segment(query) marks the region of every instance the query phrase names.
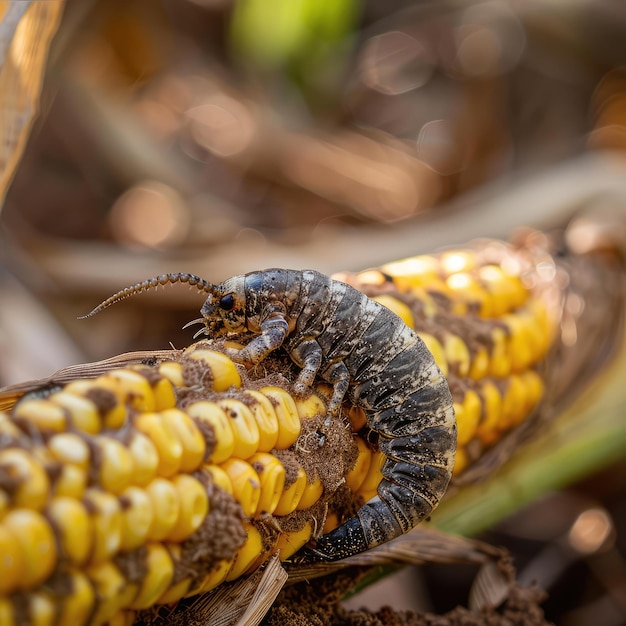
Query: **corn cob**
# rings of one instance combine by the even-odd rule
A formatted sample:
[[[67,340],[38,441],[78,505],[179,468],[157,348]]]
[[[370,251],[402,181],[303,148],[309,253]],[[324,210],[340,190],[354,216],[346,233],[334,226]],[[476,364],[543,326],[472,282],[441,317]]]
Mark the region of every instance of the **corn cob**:
[[[212,345],[195,344],[180,357],[152,366],[132,366],[113,370],[97,378],[75,380],[44,398],[23,398],[10,412],[0,413],[0,512],[0,581],[0,620],[1,624],[44,623],[56,611],[74,624],[100,624],[123,619],[124,611],[137,611],[207,591],[258,567],[274,551],[288,558],[307,542],[324,518],[323,494],[335,492],[358,454],[352,433],[340,426],[331,433],[328,444],[337,453],[330,469],[327,461],[306,451],[307,441],[325,415],[327,389],[294,400],[287,381],[279,372],[252,383],[244,370]]]
[[[115,369],[96,378],[74,380],[43,398],[25,398],[0,417],[0,580],[0,623],[132,623],[135,612],[205,592],[254,570],[275,553],[287,560],[312,537],[332,530],[375,494],[385,457],[371,440],[361,408],[345,406],[345,420],[350,426],[335,425],[321,449],[316,436],[333,390],[320,382],[309,397],[295,397],[292,392],[293,366],[281,353],[264,360],[262,369],[247,372],[224,355],[221,342],[201,342],[156,364]],[[555,332],[546,289],[532,262],[499,243],[481,248],[414,258],[342,278],[389,307],[420,333],[451,383],[459,429],[456,475],[460,475],[487,448],[528,417],[542,397],[542,379],[537,370],[552,341]]]

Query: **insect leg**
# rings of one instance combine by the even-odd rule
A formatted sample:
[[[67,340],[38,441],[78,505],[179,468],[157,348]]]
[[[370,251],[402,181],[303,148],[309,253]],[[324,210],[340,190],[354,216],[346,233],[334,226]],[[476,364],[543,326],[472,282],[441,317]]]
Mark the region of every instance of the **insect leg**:
[[[283,313],[279,312],[273,313],[260,324],[261,334],[256,337],[251,341],[241,350],[229,349],[227,351],[228,356],[239,363],[255,364],[261,361],[274,350],[281,346],[289,331],[288,324]]]
[[[321,365],[323,356],[322,350],[317,341],[312,339],[303,341],[297,345],[289,352],[292,359],[301,369],[293,388],[297,394],[304,394],[309,390]]]
[[[322,377],[327,381],[333,385],[333,394],[328,406],[328,414],[325,425],[328,426],[332,417],[338,415],[344,398],[349,386],[350,380],[350,374],[346,366],[341,360],[332,364],[322,372]]]

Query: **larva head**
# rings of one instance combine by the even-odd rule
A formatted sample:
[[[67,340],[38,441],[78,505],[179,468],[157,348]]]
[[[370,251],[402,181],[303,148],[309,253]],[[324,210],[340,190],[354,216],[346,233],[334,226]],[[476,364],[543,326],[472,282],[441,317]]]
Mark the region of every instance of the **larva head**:
[[[201,313],[212,334],[218,334],[222,332],[240,332],[246,330],[246,309],[245,276],[234,276],[214,287],[201,308]]]

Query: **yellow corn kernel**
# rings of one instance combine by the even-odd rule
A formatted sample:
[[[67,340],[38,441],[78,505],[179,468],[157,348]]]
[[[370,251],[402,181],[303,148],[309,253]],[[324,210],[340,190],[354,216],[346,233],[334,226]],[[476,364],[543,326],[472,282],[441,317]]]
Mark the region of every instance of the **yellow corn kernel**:
[[[101,436],[94,439],[93,445],[98,452],[97,456],[99,468],[98,477],[99,482],[103,489],[114,494],[119,494],[130,485],[132,479],[134,466],[132,455],[120,441],[111,437]]]
[[[372,457],[369,470],[366,477],[358,491],[359,495],[365,492],[376,491],[382,477],[382,467],[387,457],[382,452],[378,451],[372,454]]]
[[[162,418],[176,435],[183,447],[182,461],[180,467],[180,472],[192,472],[199,468],[204,459],[206,448],[205,440],[199,429],[191,418],[185,413],[177,409],[169,409],[161,412]]]
[[[309,508],[319,500],[324,490],[323,483],[319,477],[311,482],[307,481],[302,496],[295,510],[305,510]]]
[[[8,494],[4,490],[0,488],[0,520],[2,519],[10,507],[10,500]]]
[[[351,405],[348,411],[348,416],[350,424],[351,431],[354,433],[358,432],[367,425],[367,421],[364,410],[359,406]]]
[[[95,624],[103,624],[108,622],[123,606],[123,601],[128,592],[128,588],[135,588],[135,585],[129,585],[116,565],[111,560],[103,563],[98,564],[87,567],[85,571],[95,591],[97,599],[96,609],[89,622]]]
[[[159,543],[154,543],[147,546],[148,555],[146,561],[147,573],[141,584],[140,589],[138,594],[130,606],[131,609],[139,610],[151,607],[168,588],[172,580],[174,573],[174,564],[166,548]]]
[[[163,478],[156,478],[145,487],[151,503],[153,514],[153,520],[148,533],[148,539],[152,541],[162,541],[171,533],[177,522],[180,511],[180,504],[178,491],[171,481]]]
[[[157,449],[148,435],[138,431],[133,431],[130,435],[127,444],[127,449],[132,458],[133,466],[132,483],[139,486],[145,486],[156,476],[159,465],[159,455]]]
[[[514,425],[518,425],[530,417],[540,397],[535,394],[542,394],[542,384],[538,375],[533,370],[529,370],[516,376],[523,393],[523,406],[519,410],[515,420]]]
[[[182,366],[180,363],[172,361],[167,361],[160,364],[158,369],[159,373],[172,383],[176,387],[184,387],[183,370]]]
[[[10,480],[15,482],[15,487],[12,494],[12,502],[15,507],[22,507],[40,510],[45,506],[50,492],[50,484],[47,474],[43,468],[28,451],[17,448],[7,448],[0,451],[0,472]]]
[[[234,435],[234,445],[233,456],[243,459],[248,458],[258,451],[260,440],[260,434],[258,425],[252,413],[244,403],[240,401],[227,398],[218,401],[218,405],[223,409],[228,419]]]
[[[67,575],[69,590],[68,594],[59,599],[59,609],[58,624],[70,624],[73,626],[84,626],[91,614],[95,599],[95,592],[91,584],[83,572],[75,571],[70,571]]]
[[[450,368],[456,371],[462,377],[468,376],[470,368],[471,359],[468,347],[464,341],[457,335],[450,333],[446,333],[443,343],[444,354]]]
[[[56,614],[55,602],[50,594],[40,590],[28,593],[27,604],[28,602],[27,611],[30,626],[54,626]]]
[[[60,466],[60,473],[56,478],[53,487],[53,496],[64,496],[78,498],[82,498],[87,487],[87,483],[88,479],[86,471],[72,464],[67,463]]]
[[[310,522],[307,522],[300,530],[289,532],[282,532],[279,536],[276,546],[280,559],[284,561],[292,556],[309,541],[312,535],[312,526]]]
[[[382,294],[372,299],[389,309],[404,321],[407,326],[414,328],[414,318],[411,310],[404,302],[393,296],[386,294]]]
[[[453,476],[458,476],[462,474],[467,468],[469,464],[469,458],[467,452],[465,448],[457,448],[455,458],[455,462],[453,470]]]
[[[524,318],[517,314],[509,314],[502,317],[500,321],[504,323],[509,329],[509,353],[511,357],[511,371],[516,372],[523,371],[533,359],[532,349],[527,330],[527,325]]]
[[[28,421],[44,432],[64,432],[67,428],[67,420],[65,412],[62,408],[46,399],[28,399],[18,402],[13,411],[14,416]]]
[[[477,349],[470,367],[469,377],[474,380],[479,380],[483,378],[488,374],[489,368],[489,356],[486,347],[482,346]]]
[[[274,515],[280,516],[289,514],[295,511],[303,495],[307,485],[307,477],[304,469],[300,467],[295,480],[288,488],[284,489],[274,510]]]
[[[490,313],[489,296],[488,292],[469,274],[464,272],[460,272],[450,275],[446,280],[446,285],[452,293],[454,297],[465,303],[474,304],[480,306],[480,316],[486,316]]]
[[[207,491],[203,484],[192,476],[185,474],[180,474],[171,480],[178,493],[180,506],[180,512],[176,524],[167,536],[167,541],[179,542],[183,541],[196,531],[205,519],[209,509],[209,503]]]
[[[259,452],[268,452],[275,447],[278,439],[279,431],[278,417],[270,400],[260,392],[252,390],[246,390],[246,396],[253,398],[254,401],[248,405],[258,425],[260,438],[258,448]]]
[[[550,338],[546,333],[542,321],[533,315],[532,311],[529,309],[524,312],[523,317],[525,318],[527,334],[531,346],[532,356],[528,364],[532,365],[542,358],[549,347]]]
[[[192,577],[188,576],[175,583],[172,582],[164,592],[155,602],[155,604],[169,604],[180,601],[189,592],[192,581]],[[174,544],[170,543],[165,545],[173,565],[175,571],[181,559],[182,553],[181,544]]]
[[[65,386],[64,391],[65,392],[87,398],[95,404],[101,417],[101,427],[108,429],[119,429],[126,422],[127,411],[125,406],[121,400],[121,395],[115,384],[111,381],[107,384],[101,384],[100,379],[90,380],[78,380],[70,382]]]
[[[498,317],[508,312],[513,308],[521,305],[527,297],[527,292],[524,288],[519,277],[506,274],[499,266],[493,265],[487,265],[479,268],[478,273],[479,278],[483,285],[492,296],[493,308],[493,316]]]
[[[114,614],[112,618],[108,621],[107,626],[132,626],[135,622],[136,616],[136,612],[134,611],[123,609]]]
[[[22,431],[12,422],[7,413],[0,412],[0,435],[4,435],[8,438],[12,438],[19,439],[23,437]]]
[[[126,489],[119,498],[121,507],[122,523],[120,550],[124,552],[131,551],[144,545],[147,541],[148,534],[153,523],[154,515],[151,499],[147,492],[139,487],[131,486]]]
[[[207,471],[211,476],[213,483],[218,487],[222,489],[231,495],[233,495],[233,489],[232,484],[228,475],[222,468],[216,465],[211,465],[207,464],[203,467],[203,471]]]
[[[25,567],[23,553],[14,533],[4,524],[0,522],[0,594],[5,594],[10,593],[17,588],[23,576]],[[5,623],[0,620],[0,624]]]
[[[385,284],[387,280],[384,274],[380,271],[376,269],[371,269],[362,271],[357,274],[357,282],[361,285],[366,285],[379,286]],[[341,282],[346,282],[350,279],[349,276],[344,273],[336,273],[330,277]]]
[[[345,477],[346,483],[351,490],[355,492],[360,488],[368,474],[372,458],[372,454],[371,450],[364,440],[360,437],[356,437],[356,442],[358,450],[358,456],[354,468],[347,473]]]
[[[497,428],[502,412],[502,396],[493,381],[486,380],[481,382],[480,395],[482,398],[482,416],[476,431],[476,435],[484,444],[488,445],[494,441],[494,437],[497,437]]]
[[[79,431],[91,434],[96,434],[100,432],[102,424],[101,419],[95,404],[90,400],[84,397],[64,391],[53,393],[48,400],[68,411],[70,424]]]
[[[324,402],[316,393],[312,393],[308,398],[299,398],[295,399],[295,403],[300,420],[307,419],[322,415],[322,416],[326,415],[326,406]]]
[[[191,585],[191,578],[185,578],[165,590],[165,593],[158,598],[155,604],[172,604],[181,600],[189,593],[189,588]],[[132,626],[134,622],[130,622]]]
[[[499,429],[504,430],[509,429],[518,424],[525,415],[525,389],[521,377],[516,375],[512,375],[507,380],[507,388],[503,395],[502,412],[502,417],[499,424]]]
[[[256,564],[264,553],[263,546],[263,540],[258,530],[252,524],[243,522],[247,537],[244,543],[239,549],[236,555],[232,566],[225,580],[230,581],[237,579],[249,569],[252,565]]]
[[[359,489],[358,495],[362,498],[364,502],[369,502],[372,498],[377,497],[378,494],[377,489],[371,489],[365,490],[361,489],[360,491]]]
[[[53,458],[63,463],[69,463],[74,465],[85,471],[89,470],[90,454],[90,450],[86,441],[77,434],[69,432],[70,433],[61,433],[51,436],[47,446]]]
[[[509,353],[509,342],[507,334],[502,328],[495,327],[491,330],[492,350],[489,362],[489,367],[488,374],[492,376],[503,378],[509,375],[511,368],[511,361]]]
[[[43,582],[49,577],[57,563],[57,553],[55,537],[50,525],[40,513],[27,509],[12,509],[3,520],[3,524],[14,536],[21,550],[23,569],[21,577],[17,587],[25,591]]]
[[[233,457],[222,464],[222,468],[227,474],[232,485],[234,498],[241,504],[244,514],[248,517],[254,515],[259,503],[261,495],[261,482],[259,477],[250,464],[240,459]]]
[[[528,370],[521,375],[528,399],[527,402],[527,412],[530,412],[540,401],[543,396],[544,390],[544,384],[542,379],[538,373],[534,370]]]
[[[15,619],[15,614],[13,608],[12,601],[8,598],[0,597],[0,623],[3,626],[17,626]]]
[[[339,515],[334,511],[329,511],[326,516],[322,530],[322,534],[326,534],[330,532],[336,528],[340,525]]]
[[[93,546],[90,559],[90,563],[100,563],[105,561],[117,552],[121,544],[122,518],[120,504],[116,497],[97,488],[89,488],[85,493],[83,501],[90,515],[93,532]]]
[[[415,298],[421,302],[423,315],[430,320],[435,317],[439,311],[439,307],[432,295],[431,292],[439,291],[441,293],[445,293],[446,289],[442,282],[438,280],[438,284],[427,290],[424,288],[412,288],[411,293]]]
[[[186,410],[190,417],[204,423],[209,425],[213,430],[214,434],[214,447],[208,458],[208,462],[217,464],[224,461],[232,456],[235,448],[235,436],[229,419],[223,409],[214,402],[204,401],[200,401],[189,405]]]
[[[235,363],[223,353],[204,349],[196,349],[188,355],[194,360],[202,361],[206,367],[210,370],[213,389],[218,392],[227,390],[232,387],[241,388],[241,378]]]
[[[268,386],[260,389],[260,392],[270,399],[274,404],[274,408],[277,415],[279,427],[279,433],[275,448],[277,449],[287,449],[296,441],[300,433],[301,427],[300,419],[296,405],[294,400],[288,392],[280,387]]]
[[[555,319],[553,314],[549,313],[547,305],[544,301],[538,299],[534,299],[527,303],[529,313],[535,321],[541,335],[544,353],[547,351],[551,344],[558,326],[558,319]]]
[[[76,499],[68,497],[58,497],[51,500],[46,510],[46,514],[55,527],[61,555],[71,563],[78,565],[85,563],[90,554],[92,547],[92,529],[90,517],[84,505]]]
[[[189,597],[201,593],[205,593],[215,588],[224,582],[234,563],[234,559],[232,560],[224,560],[215,565],[211,572],[193,589],[189,591],[186,597]]]
[[[380,267],[382,272],[393,277],[393,281],[401,291],[409,290],[415,287],[430,286],[440,280],[439,275],[439,261],[434,257],[425,255],[421,255],[386,264]]]
[[[478,304],[475,302],[467,301],[459,299],[459,295],[451,294],[450,301],[450,310],[454,315],[461,316],[467,315],[473,313],[473,308]],[[447,287],[446,286],[446,290],[442,291],[445,295],[449,295]]]
[[[478,264],[475,251],[468,249],[461,249],[457,250],[447,251],[441,254],[439,260],[442,272],[448,275],[463,272],[467,272],[475,269]]]
[[[150,412],[156,410],[154,393],[147,379],[139,373],[128,368],[121,368],[110,371],[97,378],[97,381],[101,384],[106,387],[110,386],[120,394],[124,403],[139,411]]]
[[[247,460],[256,471],[260,479],[261,489],[261,495],[254,515],[270,514],[274,512],[283,493],[286,473],[283,465],[276,457],[270,454],[261,452],[254,455]]]
[[[172,383],[165,377],[158,379],[158,381],[152,385],[152,392],[154,397],[155,411],[162,411],[176,407],[177,398]]]
[[[157,469],[157,475],[164,477],[169,477],[174,475],[179,472],[182,463],[183,451],[183,446],[175,432],[165,420],[159,414],[152,412],[146,412],[136,415],[133,422],[136,429],[148,436],[154,445],[157,451],[159,459],[159,463]]]
[[[444,376],[446,376],[448,372],[448,365],[447,360],[443,346],[436,337],[428,333],[420,332],[419,335],[422,340],[433,356],[436,363]]]
[[[191,578],[186,578],[171,586],[156,600],[155,604],[171,604],[177,602],[186,596],[192,581]]]
[[[454,407],[456,413],[457,425],[457,446],[465,446],[474,436],[480,420],[482,411],[481,401],[478,395],[475,391],[468,389],[465,393],[463,401],[460,405],[455,402]]]

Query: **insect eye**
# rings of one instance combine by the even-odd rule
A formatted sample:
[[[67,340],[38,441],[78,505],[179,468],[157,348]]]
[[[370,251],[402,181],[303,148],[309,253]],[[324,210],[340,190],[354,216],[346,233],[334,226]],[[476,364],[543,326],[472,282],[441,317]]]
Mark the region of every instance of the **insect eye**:
[[[219,303],[219,307],[225,311],[229,311],[233,309],[235,304],[235,300],[232,294],[228,294],[220,298]]]

